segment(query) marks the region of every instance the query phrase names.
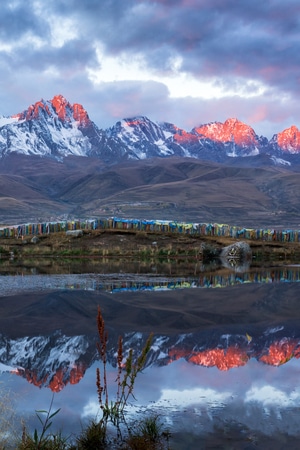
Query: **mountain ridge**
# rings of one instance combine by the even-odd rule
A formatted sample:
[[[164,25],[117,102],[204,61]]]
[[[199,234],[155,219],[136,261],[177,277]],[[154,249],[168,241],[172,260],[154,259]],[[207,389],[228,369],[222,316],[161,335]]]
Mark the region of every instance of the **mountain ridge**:
[[[154,122],[144,115],[119,120],[110,128],[102,129],[93,122],[82,105],[78,103],[71,104],[60,94],[55,96],[50,100],[41,100],[34,103],[25,110],[10,117],[1,117],[0,122],[0,158],[14,151],[21,154],[60,158],[72,155],[99,158],[106,164],[113,164],[130,159],[138,160],[156,157],[166,158],[171,156],[184,157],[223,162],[232,157],[256,156],[260,154],[268,154],[294,164],[296,159],[289,161],[290,156],[300,155],[300,132],[295,125],[277,133],[269,140],[263,136],[258,136],[252,127],[240,121],[236,118],[229,118],[224,122],[213,122],[199,125],[188,131],[168,122]]]

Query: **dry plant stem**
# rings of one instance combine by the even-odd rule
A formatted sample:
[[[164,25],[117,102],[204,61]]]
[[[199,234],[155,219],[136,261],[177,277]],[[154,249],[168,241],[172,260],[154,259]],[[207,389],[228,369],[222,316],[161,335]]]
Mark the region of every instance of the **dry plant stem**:
[[[125,407],[126,407],[129,396],[132,395],[134,398],[133,392],[135,380],[139,372],[141,372],[146,362],[147,355],[150,351],[152,339],[152,334],[150,334],[142,351],[135,364],[133,362],[133,353],[132,348],[130,351],[126,361],[125,370],[125,374],[123,379],[122,386],[121,396],[119,401],[120,407],[120,411],[123,412]]]
[[[97,347],[101,360],[103,364],[103,387],[100,383],[100,372],[97,368],[97,383],[99,377],[100,393],[101,393],[100,398],[102,404],[102,395],[104,392],[105,400],[105,406],[108,407],[108,392],[107,375],[106,366],[107,360],[107,356],[106,352],[108,339],[108,334],[105,328],[104,320],[99,306],[98,305],[97,323],[97,327],[100,339],[100,342],[97,342]],[[99,389],[98,391],[98,397],[99,395]]]
[[[118,345],[117,364],[118,369],[116,382],[117,382],[118,389],[117,390],[117,402],[119,402],[120,397],[121,381],[122,370],[123,350],[123,340],[121,336],[119,338]]]
[[[118,343],[117,360],[117,376],[116,380],[117,386],[116,401],[109,406],[108,397],[108,392],[106,368],[107,358],[106,352],[107,350],[108,335],[105,329],[105,326],[100,307],[98,305],[97,325],[100,342],[97,343],[97,347],[103,366],[103,385],[102,382],[99,368],[96,369],[96,383],[99,402],[100,406],[103,411],[103,416],[104,420],[110,419],[114,422],[119,421],[121,417],[122,417],[130,395],[134,397],[133,393],[134,385],[138,373],[141,372],[146,363],[146,359],[151,347],[152,337],[152,333],[148,338],[145,345],[136,361],[133,360],[133,351],[131,348],[123,365],[123,342],[122,337],[119,337]],[[105,402],[103,405],[103,392],[105,396]],[[123,370],[125,375],[122,377]]]

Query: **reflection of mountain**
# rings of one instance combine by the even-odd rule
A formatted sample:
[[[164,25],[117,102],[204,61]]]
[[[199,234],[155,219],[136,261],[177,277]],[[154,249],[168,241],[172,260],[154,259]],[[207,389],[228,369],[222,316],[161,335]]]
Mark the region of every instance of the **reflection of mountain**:
[[[278,366],[288,362],[292,357],[300,358],[300,339],[283,337],[278,339],[278,337],[274,336],[275,340],[268,339],[264,342],[265,334],[255,342],[252,342],[252,338],[247,332],[242,338],[239,343],[233,343],[225,347],[221,345],[215,348],[203,349],[199,351],[195,350],[181,350],[173,349],[168,355],[174,360],[184,357],[189,362],[207,367],[216,367],[220,370],[228,370],[237,367],[244,366],[251,358],[255,358],[259,361],[271,365]],[[225,336],[225,339],[235,340],[238,336]]]
[[[299,282],[274,282],[283,279],[287,281],[298,281],[299,273],[285,269],[270,273],[266,270],[264,275],[269,282],[261,283],[255,281],[256,275],[247,274],[254,279],[252,283],[246,282],[218,289],[206,289],[132,290],[113,293],[104,289],[86,290],[72,289],[38,290],[0,297],[0,366],[8,371],[15,371],[37,386],[47,386],[58,392],[68,383],[77,383],[96,358],[96,317],[98,304],[100,305],[109,335],[108,356],[110,363],[114,365],[118,335],[123,336],[125,355],[130,347],[138,351],[150,333],[154,333],[153,346],[146,365],[165,366],[181,358],[193,364],[225,370],[244,365],[253,357],[263,363],[277,366],[300,356],[300,325]],[[213,278],[203,274],[207,281],[207,287],[212,286]]]
[[[46,386],[50,388],[53,392],[60,392],[64,388],[67,383],[76,384],[83,378],[86,368],[83,364],[74,365],[71,369],[70,367],[58,369],[55,373],[46,375],[42,379],[40,373],[36,370],[26,369],[20,368],[16,369],[15,373],[22,376],[27,379],[28,382],[38,387],[42,387]]]
[[[300,331],[295,328],[286,329],[282,326],[277,328],[258,332],[258,330],[249,328],[245,334],[222,334],[216,330],[200,333],[180,334],[171,336],[161,335],[154,335],[151,351],[148,356],[147,366],[164,366],[182,358],[190,363],[207,367],[215,367],[222,371],[244,366],[252,357],[265,364],[277,366],[284,364],[294,357],[300,358]],[[55,332],[52,336],[42,337],[24,338],[12,340],[1,337],[0,362],[11,371],[26,378],[28,382],[40,387],[48,387],[54,392],[60,392],[68,383],[75,384],[82,379],[87,368],[91,366],[97,357],[95,341],[96,336],[83,336],[67,337]],[[132,347],[137,355],[139,350],[143,346],[148,334],[135,332],[123,334],[123,344],[124,356]],[[108,361],[111,365],[116,366],[115,356],[117,352],[116,343],[117,339],[110,339],[108,346]],[[117,334],[112,329],[111,334],[116,338]]]
[[[39,387],[47,386],[54,392],[60,391],[67,383],[74,384],[78,383],[82,378],[91,361],[91,351],[94,352],[95,345],[90,349],[90,342],[86,337],[82,336],[69,337],[63,336],[58,332],[50,336],[25,337],[20,339],[12,339],[10,340],[0,337],[0,359],[3,364],[9,367],[10,371],[13,367],[13,372],[24,377],[29,382]]]

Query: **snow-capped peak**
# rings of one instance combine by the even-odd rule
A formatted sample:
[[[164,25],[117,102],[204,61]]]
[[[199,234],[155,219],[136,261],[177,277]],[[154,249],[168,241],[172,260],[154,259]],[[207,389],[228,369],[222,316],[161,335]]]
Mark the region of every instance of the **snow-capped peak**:
[[[17,122],[19,120],[18,117],[0,117],[0,129],[3,126],[11,124]]]
[[[181,157],[189,157],[220,162],[228,161],[228,157],[254,156],[263,153],[274,155],[280,159],[284,153],[284,160],[291,154],[300,154],[300,132],[295,125],[275,135],[269,142],[264,136],[258,137],[253,129],[236,118],[229,118],[224,123],[216,122],[201,125],[188,131],[167,122],[157,123],[142,115],[120,120],[112,127],[106,130],[99,129],[90,119],[87,112],[81,104],[77,103],[71,104],[63,95],[59,94],[46,101],[42,99],[31,105],[22,112],[10,117],[0,117],[0,157],[11,152],[15,152],[27,155],[35,155],[62,158],[69,155],[84,156],[95,156],[109,164],[128,159],[139,159],[174,156]]]

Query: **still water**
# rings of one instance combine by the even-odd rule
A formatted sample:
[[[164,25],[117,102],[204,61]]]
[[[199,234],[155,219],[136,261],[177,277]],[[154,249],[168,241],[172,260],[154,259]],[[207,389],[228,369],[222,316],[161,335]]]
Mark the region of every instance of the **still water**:
[[[110,391],[113,399],[115,390],[117,338],[120,334],[123,338],[125,354],[131,347],[138,352],[152,331],[153,339],[145,370],[138,376],[135,388],[135,399],[131,399],[127,414],[129,419],[150,411],[159,414],[165,424],[176,437],[171,448],[198,448],[182,440],[189,436],[209,436],[219,433],[223,440],[235,434],[244,442],[255,446],[262,436],[300,437],[300,268],[297,264],[268,267],[253,264],[241,271],[235,267],[227,268],[212,264],[208,267],[200,264],[134,263],[80,261],[72,262],[41,261],[37,264],[17,264],[12,261],[0,267],[0,391],[9,392],[17,414],[16,423],[22,418],[33,428],[37,426],[35,410],[47,409],[54,394],[54,409],[62,408],[54,425],[66,434],[79,433],[84,423],[99,414],[95,378],[96,367],[100,367],[96,347],[97,338],[96,323],[97,306],[100,305],[109,334],[108,350]]]

